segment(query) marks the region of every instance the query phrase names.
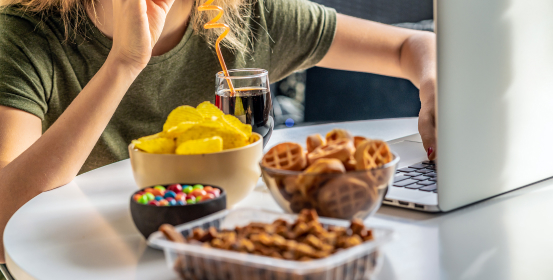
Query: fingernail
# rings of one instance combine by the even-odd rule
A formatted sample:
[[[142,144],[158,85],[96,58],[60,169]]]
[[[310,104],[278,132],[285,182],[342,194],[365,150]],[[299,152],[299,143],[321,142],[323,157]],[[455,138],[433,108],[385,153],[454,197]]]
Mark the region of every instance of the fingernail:
[[[432,147],[429,147],[427,152],[427,156],[430,157],[430,156],[433,152],[434,151]]]

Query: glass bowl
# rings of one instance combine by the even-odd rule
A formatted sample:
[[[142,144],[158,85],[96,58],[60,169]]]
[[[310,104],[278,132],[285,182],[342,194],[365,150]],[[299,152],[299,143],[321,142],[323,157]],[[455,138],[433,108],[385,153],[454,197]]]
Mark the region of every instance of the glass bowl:
[[[398,155],[393,152],[393,160],[385,165],[374,169],[349,171],[345,173],[308,173],[270,168],[264,166],[260,163],[263,179],[273,197],[282,209],[289,213],[298,213],[305,208],[314,208],[320,216],[342,219],[351,219],[355,218],[364,219],[376,212],[380,206],[389,186],[393,181],[393,177],[400,159]]]

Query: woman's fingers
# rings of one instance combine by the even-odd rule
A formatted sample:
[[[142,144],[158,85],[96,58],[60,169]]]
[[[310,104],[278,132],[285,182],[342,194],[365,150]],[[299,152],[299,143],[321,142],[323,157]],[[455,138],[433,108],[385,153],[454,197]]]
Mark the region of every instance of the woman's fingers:
[[[422,108],[419,114],[419,119],[418,124],[419,132],[423,141],[423,145],[428,156],[428,160],[434,160],[437,154],[436,147],[437,141],[435,124],[434,113],[429,111],[431,109]]]

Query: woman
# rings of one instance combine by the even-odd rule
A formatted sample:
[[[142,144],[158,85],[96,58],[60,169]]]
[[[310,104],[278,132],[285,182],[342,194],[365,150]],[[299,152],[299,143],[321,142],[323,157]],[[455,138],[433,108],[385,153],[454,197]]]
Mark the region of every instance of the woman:
[[[203,101],[214,99],[213,84],[215,73],[221,69],[211,45],[220,30],[205,31],[201,27],[213,14],[197,13],[197,6],[204,0],[0,0],[3,9],[0,18],[0,232],[17,209],[36,195],[68,183],[78,174],[127,157],[126,146],[132,139],[158,132],[170,110],[182,104],[196,105]],[[257,67],[269,70],[270,80],[274,82],[299,69],[315,66],[374,73],[406,78],[419,87],[422,105],[419,121],[419,129],[431,159],[435,154],[434,103],[436,66],[435,61],[435,36],[431,33],[402,29],[337,14],[333,10],[302,0],[218,0],[214,2],[226,9],[223,21],[231,26],[232,32],[224,42],[223,54],[229,68]],[[3,248],[0,248],[0,263],[4,262]]]

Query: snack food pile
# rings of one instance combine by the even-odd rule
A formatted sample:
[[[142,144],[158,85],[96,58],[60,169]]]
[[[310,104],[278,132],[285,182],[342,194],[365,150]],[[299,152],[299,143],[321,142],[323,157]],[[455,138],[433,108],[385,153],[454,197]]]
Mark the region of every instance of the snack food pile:
[[[378,191],[386,186],[392,175],[393,171],[381,167],[393,160],[393,156],[386,142],[358,136],[353,137],[348,131],[341,129],[335,129],[326,134],[325,138],[318,134],[308,136],[306,140],[306,152],[300,144],[289,142],[279,144],[268,151],[262,159],[262,165],[266,168],[263,174],[265,181],[270,189],[272,184],[276,184],[283,198],[290,203],[290,209],[296,213],[305,208],[315,208],[320,215],[335,218],[350,219],[357,213],[373,204],[377,199],[379,195]]]
[[[178,154],[183,155],[213,153],[228,149],[243,147],[258,140],[252,133],[252,129],[251,125],[244,124],[238,119],[231,115],[226,115],[214,105],[207,101],[200,104],[196,108],[186,105],[178,107],[169,114],[161,132],[153,135],[143,137],[132,141],[134,147],[148,153],[161,154]]]
[[[281,219],[275,220],[272,224],[258,223],[251,223],[243,227],[237,227],[232,230],[223,230],[219,231],[213,227],[206,230],[195,228],[190,237],[185,238],[170,225],[161,225],[160,230],[168,239],[175,242],[196,244],[207,247],[265,256],[288,260],[305,261],[327,257],[341,250],[352,247],[373,239],[372,230],[366,229],[361,220],[352,220],[349,228],[330,226],[326,229],[319,221],[315,210],[304,209],[293,224]]]
[[[201,201],[206,201],[220,196],[221,191],[217,188],[209,186],[204,186],[200,184],[197,184],[193,186],[189,185],[172,184],[166,187],[159,185],[152,188],[147,188],[135,194],[133,198],[137,203],[158,206],[171,206],[193,204],[197,203]]]

